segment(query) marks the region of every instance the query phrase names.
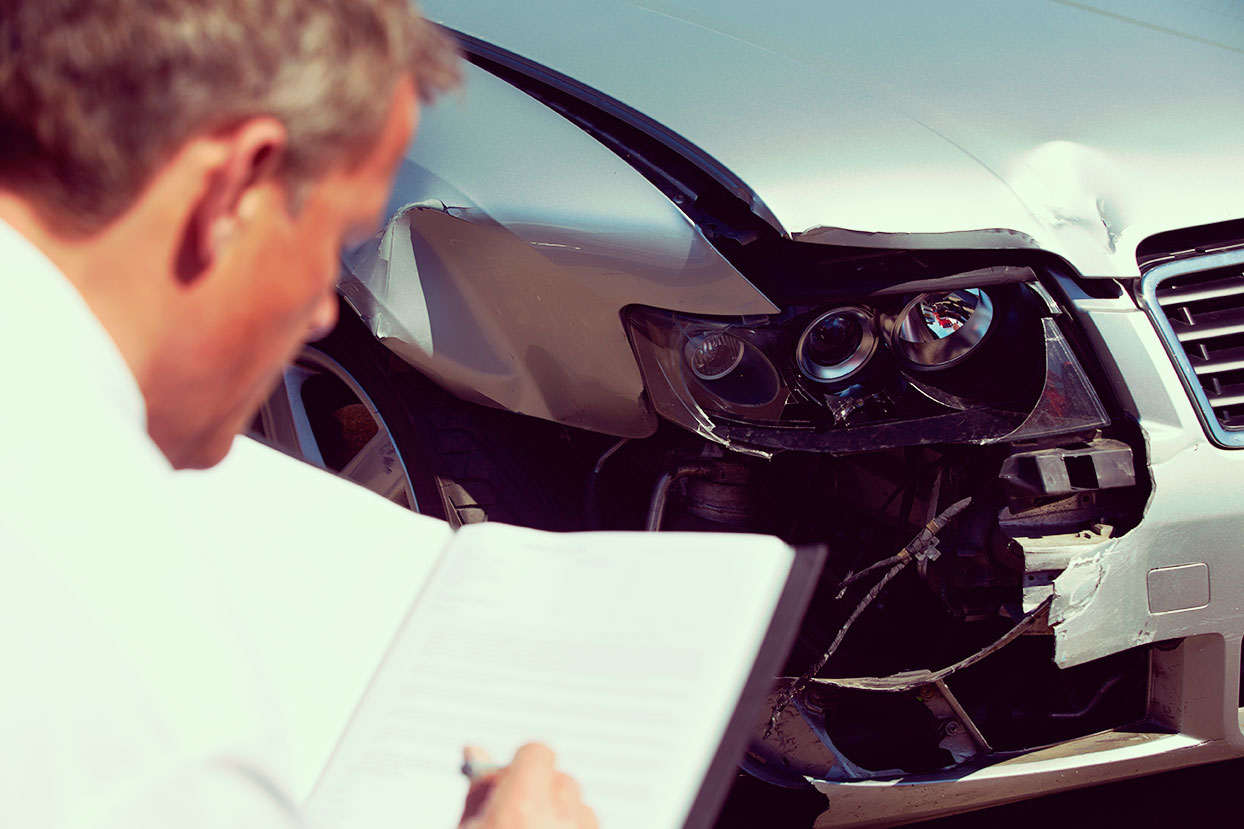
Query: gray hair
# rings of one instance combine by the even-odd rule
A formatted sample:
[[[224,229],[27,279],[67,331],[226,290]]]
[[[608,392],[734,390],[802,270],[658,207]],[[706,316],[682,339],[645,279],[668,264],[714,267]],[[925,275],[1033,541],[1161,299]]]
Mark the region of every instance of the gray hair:
[[[404,77],[413,77],[425,102],[457,82],[457,56],[448,39],[421,18],[410,0],[0,0],[0,186],[21,195],[68,230],[87,232],[106,226],[132,204],[161,164],[189,139],[258,115],[275,116],[291,136],[281,172],[294,187],[308,182],[330,168],[359,160],[375,143],[386,121],[393,89]]]

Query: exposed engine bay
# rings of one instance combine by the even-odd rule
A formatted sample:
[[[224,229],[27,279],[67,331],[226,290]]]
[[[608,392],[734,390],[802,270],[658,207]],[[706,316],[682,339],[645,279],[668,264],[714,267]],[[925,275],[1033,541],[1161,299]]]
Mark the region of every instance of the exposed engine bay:
[[[555,87],[475,53],[474,93],[528,106],[532,117],[595,139],[585,177],[614,162],[643,175],[638,214],[664,223],[627,249],[548,220],[472,206],[497,179],[484,177],[470,198],[445,188],[444,180],[467,175],[413,173],[406,187],[424,198],[397,209],[377,248],[354,257],[341,289],[353,315],[396,355],[395,371],[415,369],[459,399],[536,417],[498,421],[511,441],[543,446],[532,465],[559,472],[541,485],[525,473],[503,482],[440,479],[446,514],[461,521],[508,520],[561,529],[698,529],[774,533],[793,543],[827,543],[830,563],[785,672],[793,684],[775,691],[772,721],[760,729],[747,768],[767,780],[784,784],[924,772],[1142,721],[1147,711],[1148,658],[1143,647],[1056,663],[1049,597],[1073,557],[1109,543],[1137,525],[1149,494],[1141,431],[1113,399],[1071,310],[1070,295],[1124,296],[1119,281],[1074,279],[1061,259],[1041,250],[944,245],[939,248],[863,247],[784,238],[721,184],[630,124]],[[491,505],[509,493],[564,489],[583,473],[588,497],[553,491],[556,518],[543,521],[528,511],[499,516]],[[453,150],[473,130],[469,118],[425,127],[424,153],[457,164]],[[922,681],[862,682],[959,665],[951,673]],[[564,173],[558,180],[595,204],[601,191]],[[955,503],[960,507],[913,549],[908,542]],[[540,167],[512,166],[496,176],[541,175]]]
[[[1019,752],[1142,721],[1148,712],[1149,650],[1137,647],[1073,667],[1057,666],[1049,616],[1055,582],[1076,555],[1100,546],[1137,526],[1149,493],[1140,432],[1094,389],[1097,367],[1080,360],[1073,345],[1078,330],[1061,305],[1062,281],[1038,263],[963,270],[981,254],[815,250],[817,266],[836,253],[856,293],[839,297],[774,291],[789,310],[778,316],[730,321],[632,309],[632,339],[655,409],[704,440],[670,434],[662,452],[650,438],[620,461],[597,464],[596,475],[644,469],[652,491],[643,520],[646,528],[758,531],[778,534],[792,543],[827,543],[830,563],[744,767],[763,780],[786,785],[922,773]]]
[[[1054,582],[1073,554],[1134,527],[1147,492],[1125,433],[1095,430],[1086,435],[1011,444],[911,446],[836,456],[799,452],[780,453],[770,459],[740,455],[715,445],[663,432],[664,451],[653,441],[621,445],[597,470],[605,526],[633,526],[640,517],[649,528],[773,532],[795,543],[826,542],[831,557],[785,672],[789,680],[774,693],[772,723],[759,723],[746,768],[769,782],[801,786],[804,776],[833,780],[931,771],[982,756],[1032,748],[1142,720],[1147,710],[1148,655],[1142,647],[1068,669],[1057,668],[1047,615]],[[642,478],[652,481],[652,498],[643,505],[621,493]]]

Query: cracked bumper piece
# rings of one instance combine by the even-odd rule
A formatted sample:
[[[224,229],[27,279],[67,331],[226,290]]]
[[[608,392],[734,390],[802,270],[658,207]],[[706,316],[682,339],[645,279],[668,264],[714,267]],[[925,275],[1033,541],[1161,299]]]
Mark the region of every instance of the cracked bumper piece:
[[[1150,653],[1149,715],[1142,725],[1105,731],[1025,752],[982,754],[957,767],[925,774],[867,773],[865,779],[849,779],[862,773],[834,750],[831,741],[817,748],[803,745],[797,756],[814,763],[820,755],[829,757],[824,778],[806,774],[803,780],[827,797],[827,807],[815,824],[819,828],[882,826],[934,818],[1012,802],[1055,791],[1086,787],[1205,763],[1244,757],[1244,714],[1236,706],[1240,637],[1198,636]],[[785,740],[793,745],[812,732],[804,723],[792,724],[788,718]]]
[[[977,768],[961,767],[945,774],[850,782],[812,781],[812,785],[828,797],[828,807],[814,826],[853,827],[882,826],[915,820],[924,820],[1024,799],[1052,791],[1083,787],[1235,756],[1220,746],[1183,735],[1110,731]]]

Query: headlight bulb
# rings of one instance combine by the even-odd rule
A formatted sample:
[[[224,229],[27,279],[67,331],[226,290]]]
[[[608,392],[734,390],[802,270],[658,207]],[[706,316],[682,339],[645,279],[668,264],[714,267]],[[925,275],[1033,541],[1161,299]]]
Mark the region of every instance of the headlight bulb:
[[[744,344],[734,336],[723,332],[707,332],[690,336],[683,348],[684,359],[694,375],[701,380],[710,381],[717,380],[727,376],[738,367],[744,355]]]
[[[796,347],[797,362],[801,372],[811,380],[826,383],[837,383],[853,376],[862,368],[876,349],[877,341],[873,333],[872,314],[863,308],[843,306],[818,316],[803,332]]]
[[[898,317],[890,338],[891,349],[911,368],[926,370],[947,368],[961,361],[976,350],[991,331],[993,318],[993,304],[988,294],[976,287],[946,292],[921,294],[908,303]]]

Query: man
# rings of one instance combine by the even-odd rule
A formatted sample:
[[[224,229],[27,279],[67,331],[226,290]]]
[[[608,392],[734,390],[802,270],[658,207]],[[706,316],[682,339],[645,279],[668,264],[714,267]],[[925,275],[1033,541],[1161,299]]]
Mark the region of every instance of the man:
[[[444,528],[328,485],[333,498],[354,499],[365,530],[323,527],[324,513],[302,500],[307,525],[324,534],[350,535],[369,554],[300,565],[266,619],[245,587],[261,580],[274,546],[260,542],[240,495],[192,485],[177,471],[219,463],[299,344],[334,324],[338,251],[374,232],[423,101],[454,83],[453,52],[400,0],[0,0],[0,338],[5,392],[0,420],[0,613],[6,676],[0,690],[0,824],[15,826],[278,826],[296,823],[307,780],[292,783],[287,769],[322,761],[323,738],[312,748],[282,726],[341,720],[343,700],[361,689],[360,670],[372,667],[429,561],[429,552],[392,553],[401,540],[441,542]],[[473,792],[466,826],[594,826],[571,781],[556,771],[547,748],[523,748],[510,767]],[[354,640],[331,620],[335,605],[369,608],[369,635]],[[319,685],[352,658],[353,669],[328,706]],[[269,492],[275,509],[297,509],[289,493]],[[294,668],[300,646],[318,655]],[[319,479],[306,490],[324,496]]]

